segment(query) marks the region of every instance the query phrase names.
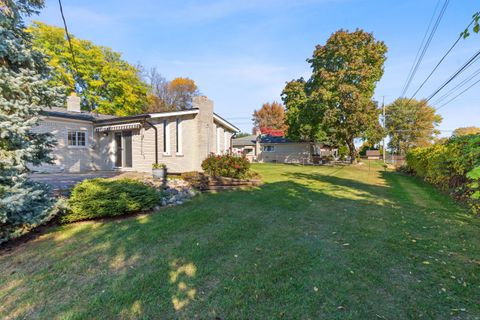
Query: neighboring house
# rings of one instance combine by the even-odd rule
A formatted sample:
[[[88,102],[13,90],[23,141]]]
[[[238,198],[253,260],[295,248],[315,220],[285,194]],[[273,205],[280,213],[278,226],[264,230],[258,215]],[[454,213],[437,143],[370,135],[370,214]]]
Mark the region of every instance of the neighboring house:
[[[201,171],[201,162],[211,153],[221,154],[231,150],[231,137],[240,130],[213,112],[213,102],[205,97],[194,97],[193,108],[189,110],[144,114],[122,117],[96,114],[80,111],[80,98],[72,95],[68,100],[66,109],[54,108],[44,110],[44,117],[38,126],[33,129],[38,132],[52,132],[57,139],[58,143],[53,152],[56,164],[31,167],[33,171],[54,172],[77,172],[97,170],[113,170],[150,172],[154,163],[165,163],[170,172]]]
[[[238,154],[245,154],[245,155],[250,162],[256,161],[256,140],[257,136],[255,135],[251,135],[243,137],[232,139],[232,149],[233,153]]]
[[[328,147],[318,143],[300,142],[295,142],[283,137],[266,134],[256,133],[258,134],[232,140],[233,153],[244,153],[250,161],[265,162],[290,163],[309,164],[314,163],[314,157],[325,157],[329,155],[337,157],[337,149]]]

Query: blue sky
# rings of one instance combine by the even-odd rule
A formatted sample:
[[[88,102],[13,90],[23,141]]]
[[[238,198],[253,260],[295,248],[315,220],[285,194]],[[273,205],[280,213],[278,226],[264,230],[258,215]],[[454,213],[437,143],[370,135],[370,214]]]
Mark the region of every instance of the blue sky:
[[[181,76],[194,79],[203,94],[214,100],[216,112],[229,119],[244,131],[251,131],[251,113],[265,102],[278,101],[285,82],[302,76],[308,78],[311,70],[305,60],[310,57],[316,44],[323,44],[333,32],[341,28],[352,30],[360,28],[373,33],[377,39],[385,42],[389,49],[384,75],[377,87],[375,98],[380,101],[384,95],[386,104],[398,97],[438,0],[368,0],[265,0],[261,1],[239,0],[170,1],[78,0],[63,0],[64,11],[70,32],[77,36],[111,48],[122,53],[124,58],[132,63],[141,63],[148,67],[155,67],[168,79]],[[471,19],[473,12],[480,10],[480,2],[471,0],[452,0],[408,93],[413,92]],[[461,126],[480,125],[480,84],[439,111],[445,119],[440,127],[444,135],[450,135],[449,131]],[[439,86],[480,47],[480,34],[461,41],[420,93],[419,97],[426,97]],[[35,20],[62,26],[57,0],[47,0],[47,6]],[[480,67],[479,61],[466,74],[466,76]]]

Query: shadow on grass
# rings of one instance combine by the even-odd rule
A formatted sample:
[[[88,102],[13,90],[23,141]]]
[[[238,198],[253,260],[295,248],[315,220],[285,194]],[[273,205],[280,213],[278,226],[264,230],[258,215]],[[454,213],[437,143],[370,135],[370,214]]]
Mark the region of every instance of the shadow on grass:
[[[440,315],[450,311],[448,306],[442,307],[442,299],[428,296],[430,291],[443,277],[431,270],[424,271],[430,278],[418,285],[417,279],[393,274],[390,270],[412,270],[418,267],[417,256],[438,255],[437,249],[446,244],[460,252],[462,244],[453,242],[461,235],[476,234],[478,228],[458,228],[442,224],[435,215],[422,215],[425,208],[411,204],[407,213],[401,200],[392,196],[389,186],[396,186],[396,177],[386,173],[381,174],[387,185],[379,186],[325,174],[297,172],[284,175],[292,181],[273,182],[256,189],[203,195],[180,207],[164,209],[157,213],[125,220],[102,222],[88,222],[60,227],[29,244],[0,257],[0,267],[6,276],[0,280],[1,317],[79,318],[136,318],[209,317],[234,318],[278,316],[280,306],[285,307],[285,317],[306,316],[339,316],[337,306],[342,303],[350,307],[348,316],[372,317],[376,314],[403,317],[425,314]],[[468,251],[449,258],[450,267],[463,274],[472,271],[472,266],[465,267],[465,260],[470,256]],[[450,298],[469,307],[473,306],[474,289],[467,288],[464,292],[456,293]],[[413,235],[432,242],[430,246],[422,247],[412,256],[411,239]],[[379,306],[380,290],[389,295],[389,302]],[[321,283],[320,292],[312,296],[311,281]],[[354,268],[362,277],[351,279],[348,268]],[[318,299],[326,301],[319,306]],[[297,283],[286,280],[296,279]]]

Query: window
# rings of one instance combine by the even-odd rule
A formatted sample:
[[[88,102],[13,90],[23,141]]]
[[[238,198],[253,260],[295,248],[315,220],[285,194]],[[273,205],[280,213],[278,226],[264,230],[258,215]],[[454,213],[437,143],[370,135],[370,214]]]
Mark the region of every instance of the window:
[[[270,145],[268,146],[263,146],[263,151],[266,152],[273,152],[275,151],[274,146]]]
[[[182,131],[182,122],[178,117],[176,120],[176,154],[181,155],[182,155],[183,134]]]
[[[168,120],[164,120],[163,125],[163,150],[164,154],[170,154],[170,135],[169,124]]]
[[[86,135],[86,131],[70,131],[69,129],[68,134],[68,146],[71,147],[86,147],[86,139],[87,141]]]
[[[219,127],[217,127],[216,132],[216,153],[219,154],[221,153],[221,128]]]
[[[229,133],[226,131],[224,131],[224,148],[225,154],[228,150],[229,140]]]

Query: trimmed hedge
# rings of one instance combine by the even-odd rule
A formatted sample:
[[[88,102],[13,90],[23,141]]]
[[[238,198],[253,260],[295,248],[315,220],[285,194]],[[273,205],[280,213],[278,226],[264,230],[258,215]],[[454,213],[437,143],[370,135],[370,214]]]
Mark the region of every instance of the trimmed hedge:
[[[124,179],[112,180],[100,178],[85,180],[75,186],[69,199],[70,211],[60,219],[63,222],[71,222],[96,218],[116,216],[132,213],[150,210],[154,208],[160,202],[161,196],[160,192],[153,187],[147,185],[140,181],[131,179]]]
[[[218,176],[242,179],[246,178],[248,176],[250,168],[250,163],[245,156],[235,156],[230,154],[220,155],[210,154],[202,163],[202,168],[208,175],[213,176]]]
[[[435,185],[441,189],[450,193],[457,199],[466,202],[472,209],[474,213],[480,213],[480,187],[479,189],[480,175],[479,171],[480,163],[480,134],[455,137],[436,143],[429,147],[425,148],[416,148],[409,151],[406,156],[408,170],[426,181]]]

